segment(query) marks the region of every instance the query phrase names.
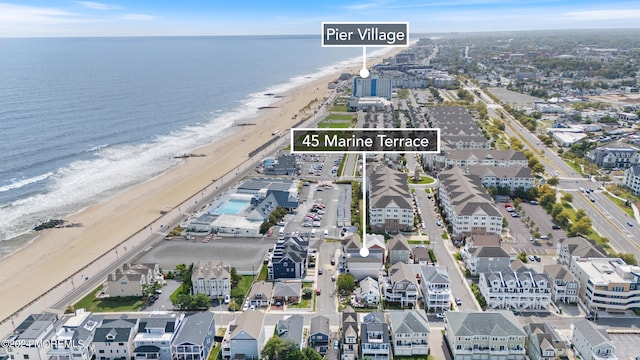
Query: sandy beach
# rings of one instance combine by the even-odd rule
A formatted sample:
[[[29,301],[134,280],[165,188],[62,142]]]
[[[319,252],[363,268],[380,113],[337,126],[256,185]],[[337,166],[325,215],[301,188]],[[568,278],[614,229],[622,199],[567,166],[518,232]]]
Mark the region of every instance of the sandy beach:
[[[102,255],[161,216],[161,212],[171,210],[246,160],[250,152],[273,138],[272,133],[277,130],[288,138],[288,129],[303,118],[299,112],[312,101],[318,99],[312,106],[320,105],[323,98],[331,93],[327,86],[329,82],[335,80],[341,71],[316,80],[281,94],[282,98],[269,109],[259,110],[257,115],[247,121],[257,125],[234,127],[234,133],[192,153],[206,156],[186,158],[182,163],[156,178],[136,186],[102,203],[90,207],[67,218],[72,223],[83,223],[83,227],[45,230],[32,244],[0,261],[0,272],[3,278],[0,288],[0,298],[3,304],[0,308],[0,319],[5,319],[25,305]],[[359,68],[353,68],[350,72],[355,73]],[[28,314],[20,314],[20,318]],[[401,51],[396,48],[393,52]]]

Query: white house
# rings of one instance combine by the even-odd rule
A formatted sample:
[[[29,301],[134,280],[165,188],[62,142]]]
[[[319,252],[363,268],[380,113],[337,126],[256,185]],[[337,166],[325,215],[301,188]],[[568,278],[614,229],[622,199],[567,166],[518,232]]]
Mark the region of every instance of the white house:
[[[212,298],[222,298],[230,294],[232,281],[229,266],[220,261],[216,266],[211,262],[196,261],[193,267],[191,280],[194,295],[202,293]]]
[[[99,324],[99,319],[83,309],[78,309],[75,314],[66,321],[55,333],[51,339],[51,346],[48,351],[49,360],[90,360],[94,355],[94,347],[93,342],[94,332]]]
[[[406,311],[390,311],[389,316],[394,356],[416,356],[429,354],[429,340],[430,330],[426,314],[420,310],[410,310]]]
[[[371,307],[377,306],[380,302],[380,293],[378,281],[370,277],[367,277],[359,282],[359,287],[355,289],[354,293],[355,305]]]
[[[582,319],[571,325],[572,335],[571,342],[577,351],[584,360],[616,360],[615,350],[607,333],[603,328],[595,327],[597,326],[588,320]]]
[[[479,287],[480,291],[486,300],[487,308],[494,309],[522,309],[533,310],[546,309],[549,307],[551,296],[551,290],[549,281],[546,275],[537,273],[531,269],[518,265],[523,264],[517,259],[512,265],[514,270],[480,273],[479,278]]]

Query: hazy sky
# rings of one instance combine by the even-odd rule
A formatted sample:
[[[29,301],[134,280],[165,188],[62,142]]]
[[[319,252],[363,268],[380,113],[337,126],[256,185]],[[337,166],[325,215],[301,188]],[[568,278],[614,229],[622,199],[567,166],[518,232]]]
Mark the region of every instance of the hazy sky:
[[[156,35],[236,35],[259,34],[319,34],[321,21],[409,21],[411,33],[435,32],[591,28],[640,28],[640,1],[544,0],[364,0],[282,0],[243,0],[116,0],[102,1],[28,0],[17,2],[0,2],[0,37],[49,36],[133,36]]]

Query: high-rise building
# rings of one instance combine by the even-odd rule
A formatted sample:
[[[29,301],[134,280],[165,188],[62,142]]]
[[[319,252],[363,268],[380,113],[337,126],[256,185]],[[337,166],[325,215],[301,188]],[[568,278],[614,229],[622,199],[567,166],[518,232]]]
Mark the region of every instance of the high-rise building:
[[[356,77],[354,80],[354,91],[353,95],[357,97],[383,97],[390,100],[392,96],[392,83],[391,78],[387,78],[371,77],[366,78]]]

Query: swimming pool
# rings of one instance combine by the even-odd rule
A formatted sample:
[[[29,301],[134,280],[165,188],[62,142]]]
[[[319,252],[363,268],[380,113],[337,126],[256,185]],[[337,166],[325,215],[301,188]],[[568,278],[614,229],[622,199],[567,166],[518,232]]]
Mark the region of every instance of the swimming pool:
[[[229,199],[224,203],[217,208],[213,213],[217,215],[228,214],[232,214],[234,215],[240,213],[250,202],[249,200]]]

